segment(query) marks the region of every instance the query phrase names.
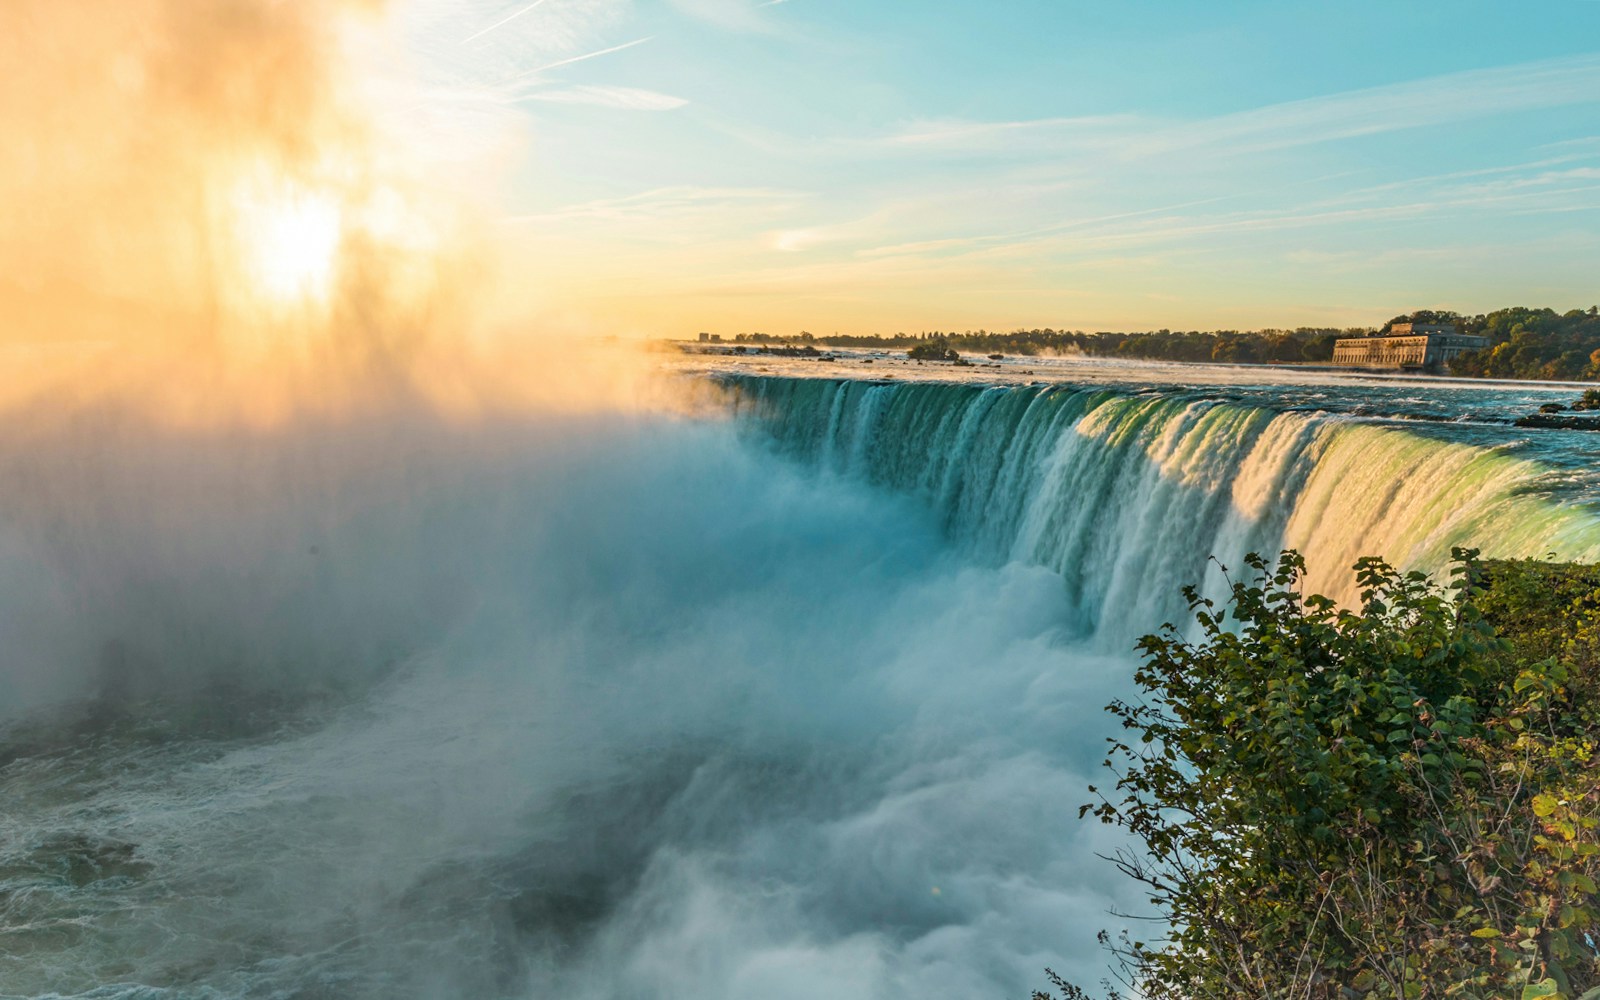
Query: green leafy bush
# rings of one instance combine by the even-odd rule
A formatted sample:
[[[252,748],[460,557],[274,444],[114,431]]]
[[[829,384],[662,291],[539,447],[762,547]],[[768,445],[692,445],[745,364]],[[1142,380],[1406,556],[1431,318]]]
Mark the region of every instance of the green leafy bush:
[[[1600,809],[1592,760],[1596,739],[1591,689],[1596,613],[1563,614],[1583,582],[1556,593],[1524,563],[1480,563],[1461,551],[1451,593],[1373,558],[1358,562],[1359,611],[1299,591],[1304,562],[1290,551],[1273,567],[1254,555],[1223,609],[1187,590],[1199,631],[1191,642],[1172,627],[1141,640],[1140,700],[1109,706],[1128,734],[1110,747],[1115,786],[1083,810],[1127,830],[1142,849],[1118,854],[1114,863],[1146,887],[1148,900],[1169,927],[1160,940],[1109,940],[1125,987],[1151,998],[1364,998],[1600,996],[1600,896]],[[1077,987],[1055,980],[1067,997],[1084,996]]]

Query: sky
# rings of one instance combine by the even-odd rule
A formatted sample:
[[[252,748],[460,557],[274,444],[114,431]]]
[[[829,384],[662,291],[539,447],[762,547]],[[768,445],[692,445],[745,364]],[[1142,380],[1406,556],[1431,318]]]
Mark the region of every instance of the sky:
[[[1600,1],[1323,3],[1013,0],[1001,3],[760,0],[461,0],[418,8],[406,30],[443,115],[514,114],[526,137],[508,171],[496,226],[524,263],[517,285],[552,323],[625,334],[884,332],[984,328],[1156,329],[1371,324],[1419,307],[1480,311],[1515,304],[1586,308],[1600,297]]]
[[[1600,0],[1419,3],[1130,0],[888,3],[883,0],[125,0],[8,0],[0,5],[0,60],[16,83],[0,94],[0,408],[54,386],[193,385],[204,399],[179,408],[228,407],[245,388],[265,412],[329,394],[311,382],[385,382],[413,370],[442,385],[441,365],[512,374],[545,337],[632,338],[1033,329],[1124,330],[1371,326],[1421,307],[1475,313],[1515,305],[1590,308],[1600,292]]]

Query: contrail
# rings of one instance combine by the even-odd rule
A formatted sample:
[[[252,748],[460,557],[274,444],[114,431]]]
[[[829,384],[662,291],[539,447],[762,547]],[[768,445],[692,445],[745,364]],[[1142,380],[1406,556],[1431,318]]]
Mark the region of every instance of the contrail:
[[[562,60],[526,71],[518,75],[514,80],[521,80],[555,68],[562,67],[593,58],[617,52],[651,40],[654,36],[647,36],[642,38],[608,48]]]
[[[497,29],[519,17],[542,5],[547,0],[533,0],[533,2],[517,10],[498,21],[463,39],[461,44],[465,44],[483,36]]]

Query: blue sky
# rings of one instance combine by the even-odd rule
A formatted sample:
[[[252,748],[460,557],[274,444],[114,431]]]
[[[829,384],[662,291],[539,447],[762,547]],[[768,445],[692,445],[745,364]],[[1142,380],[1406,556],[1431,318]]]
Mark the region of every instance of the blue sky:
[[[411,33],[453,115],[488,106],[526,130],[499,224],[528,260],[528,292],[557,313],[607,332],[878,331],[1049,326],[1086,329],[1372,323],[1423,305],[1478,310],[1518,303],[1584,308],[1600,298],[1600,2],[1347,4],[1122,2],[886,3],[869,0],[474,1],[455,0],[416,18]]]

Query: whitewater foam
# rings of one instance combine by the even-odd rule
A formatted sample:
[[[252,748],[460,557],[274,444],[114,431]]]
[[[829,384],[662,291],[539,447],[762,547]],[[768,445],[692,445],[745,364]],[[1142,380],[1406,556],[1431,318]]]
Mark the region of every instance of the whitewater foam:
[[[614,418],[461,430],[415,423],[402,434],[285,432],[252,445],[126,435],[117,450],[144,456],[108,471],[103,455],[59,464],[53,487],[94,483],[112,499],[81,513],[14,497],[4,529],[70,600],[34,602],[38,654],[77,684],[34,685],[35,693],[92,689],[103,680],[95,649],[117,638],[144,680],[103,695],[89,715],[39,709],[8,727],[0,820],[0,994],[113,997],[288,996],[957,996],[1025,993],[1047,964],[1094,978],[1101,963],[1093,933],[1134,901],[1109,869],[1085,861],[1112,842],[1074,817],[1100,753],[1097,707],[1125,684],[1127,660],[1084,652],[1064,639],[1061,581],[1041,566],[974,567],[950,551],[926,508],[857,484],[816,479],[741,442],[727,423]],[[181,454],[210,472],[175,477]]]

